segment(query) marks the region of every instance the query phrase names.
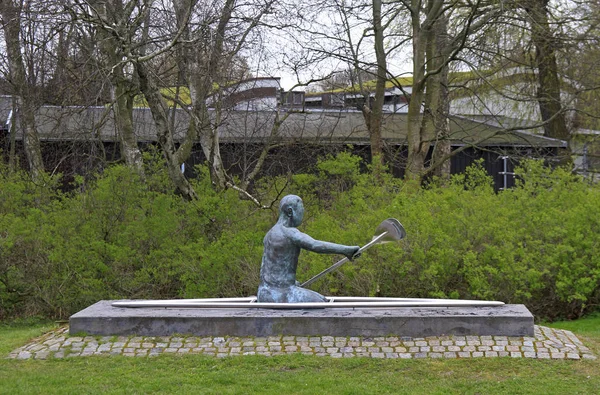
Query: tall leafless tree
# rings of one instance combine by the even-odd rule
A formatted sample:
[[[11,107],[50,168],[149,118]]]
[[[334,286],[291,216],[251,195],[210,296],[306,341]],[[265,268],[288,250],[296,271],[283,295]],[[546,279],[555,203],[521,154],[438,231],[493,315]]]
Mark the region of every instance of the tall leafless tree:
[[[29,83],[24,63],[21,32],[22,14],[25,4],[23,0],[1,0],[0,5],[0,16],[4,36],[9,72],[8,78],[14,93],[18,99],[17,106],[23,136],[23,140],[30,171],[34,179],[40,179],[44,170],[44,166],[39,139],[35,122],[35,113],[37,106],[35,95],[35,86]]]

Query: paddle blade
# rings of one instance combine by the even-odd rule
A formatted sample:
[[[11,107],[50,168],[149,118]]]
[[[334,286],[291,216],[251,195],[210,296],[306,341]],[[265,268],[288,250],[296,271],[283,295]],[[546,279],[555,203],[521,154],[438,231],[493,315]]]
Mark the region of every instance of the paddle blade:
[[[373,239],[385,232],[387,233],[379,241],[379,243],[393,242],[398,241],[406,237],[406,232],[403,226],[396,218],[390,218],[383,221],[377,228],[376,228]]]

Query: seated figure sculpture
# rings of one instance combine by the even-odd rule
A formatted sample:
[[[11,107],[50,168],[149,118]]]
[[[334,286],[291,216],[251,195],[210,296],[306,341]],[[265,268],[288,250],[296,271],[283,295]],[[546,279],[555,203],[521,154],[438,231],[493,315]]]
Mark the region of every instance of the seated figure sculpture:
[[[301,248],[318,253],[343,254],[351,260],[359,250],[360,246],[348,246],[316,240],[296,229],[303,221],[304,211],[302,199],[294,195],[287,195],[281,200],[279,208],[279,217],[277,223],[269,230],[264,239],[264,250],[260,273],[260,283],[257,295],[258,302],[283,303],[299,303],[322,302],[327,301],[325,297],[316,292],[300,287],[296,279],[296,274],[298,259]]]

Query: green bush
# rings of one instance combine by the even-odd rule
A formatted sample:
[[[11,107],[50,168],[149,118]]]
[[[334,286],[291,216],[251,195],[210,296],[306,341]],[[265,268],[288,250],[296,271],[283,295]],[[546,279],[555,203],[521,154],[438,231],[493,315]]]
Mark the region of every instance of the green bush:
[[[366,245],[378,224],[387,217],[399,218],[409,236],[399,243],[377,246],[311,286],[323,294],[343,295],[493,299],[511,303],[525,303],[539,318],[577,317],[600,303],[600,186],[589,184],[564,169],[550,170],[538,162],[526,162],[518,171],[519,184],[513,189],[495,194],[490,180],[480,164],[453,178],[449,184],[416,189],[387,174],[360,173],[360,158],[343,153],[319,161],[313,173],[257,180],[254,193],[265,203],[273,203],[271,210],[261,210],[231,190],[216,192],[210,183],[207,169],[200,167],[193,184],[201,199],[188,203],[175,195],[159,156],[147,154],[146,180],[142,180],[123,166],[114,166],[86,180],[81,179],[70,194],[59,193],[59,176],[34,184],[25,173],[10,173],[0,166],[0,318],[39,315],[63,318],[100,299],[244,296],[257,292],[264,234],[276,222],[278,198],[290,192],[304,197],[307,215],[301,229],[315,238],[353,245]],[[298,280],[302,282],[334,263],[342,257],[302,252],[298,269]]]

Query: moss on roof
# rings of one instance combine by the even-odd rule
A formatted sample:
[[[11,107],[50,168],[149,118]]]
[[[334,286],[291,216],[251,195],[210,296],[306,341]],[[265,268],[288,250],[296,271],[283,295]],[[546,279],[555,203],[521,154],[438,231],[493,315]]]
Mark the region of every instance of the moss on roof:
[[[317,92],[306,93],[306,97],[317,96],[328,93],[361,93],[364,91],[371,92],[375,90],[377,80],[370,80],[363,83],[362,90],[359,84],[355,84],[351,86]],[[412,76],[408,77],[396,77],[393,79],[387,80],[385,85],[385,89],[391,89],[399,85],[404,86],[408,86],[412,85],[413,80]]]

